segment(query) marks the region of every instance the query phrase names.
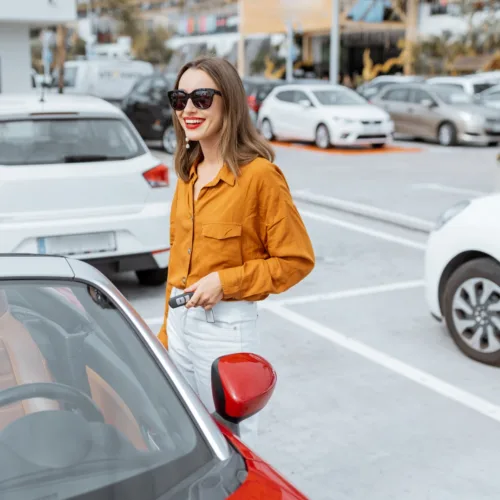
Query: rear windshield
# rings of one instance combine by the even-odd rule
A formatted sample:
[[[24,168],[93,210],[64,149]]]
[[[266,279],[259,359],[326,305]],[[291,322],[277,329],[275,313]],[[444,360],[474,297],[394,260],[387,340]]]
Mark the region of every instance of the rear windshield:
[[[494,86],[497,83],[483,83],[479,84],[474,84],[473,86],[474,94],[477,94],[482,92]]]
[[[133,129],[126,121],[119,119],[94,118],[64,119],[37,119],[0,121],[0,165],[20,165],[51,164],[130,159],[141,155],[146,152]]]

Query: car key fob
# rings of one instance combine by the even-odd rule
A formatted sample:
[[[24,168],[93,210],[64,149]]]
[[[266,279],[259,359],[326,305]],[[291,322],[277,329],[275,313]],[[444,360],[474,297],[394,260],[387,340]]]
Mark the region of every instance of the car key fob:
[[[174,296],[169,299],[169,307],[174,308],[175,308],[179,307],[188,303],[188,302],[194,294],[193,292],[189,292],[183,294]]]

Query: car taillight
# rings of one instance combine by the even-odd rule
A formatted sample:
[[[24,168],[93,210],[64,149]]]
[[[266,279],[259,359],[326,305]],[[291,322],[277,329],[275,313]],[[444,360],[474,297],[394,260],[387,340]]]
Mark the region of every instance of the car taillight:
[[[247,101],[248,105],[253,111],[258,112],[259,108],[256,98],[256,97],[252,95],[253,96],[248,96]]]
[[[163,187],[169,187],[169,170],[167,166],[163,164],[160,164],[143,173],[143,176],[152,188]]]

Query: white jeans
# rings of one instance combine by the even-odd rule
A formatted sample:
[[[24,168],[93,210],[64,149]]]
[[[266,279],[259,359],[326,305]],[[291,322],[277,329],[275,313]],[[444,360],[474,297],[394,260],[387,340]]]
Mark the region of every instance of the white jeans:
[[[241,352],[248,352],[259,354],[259,336],[256,326],[258,316],[256,303],[245,301],[221,301],[212,309],[214,322],[207,321],[207,313],[202,307],[187,309],[183,306],[169,309],[167,323],[168,345],[169,356],[199,397],[210,413],[214,412],[215,406],[212,395],[211,374],[212,362],[220,356]],[[240,424],[240,436],[242,441],[249,446],[253,446],[258,434],[258,415],[254,415]],[[183,293],[182,290],[172,288],[172,296]]]

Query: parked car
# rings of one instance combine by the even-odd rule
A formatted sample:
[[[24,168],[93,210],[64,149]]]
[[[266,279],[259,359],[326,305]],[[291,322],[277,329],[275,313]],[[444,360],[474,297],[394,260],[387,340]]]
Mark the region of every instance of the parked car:
[[[496,85],[484,91],[477,95],[477,102],[482,105],[500,110],[500,85]]]
[[[239,423],[262,409],[271,398],[276,382],[276,373],[266,359],[251,353],[241,353],[219,357],[211,366],[216,414],[210,415],[170,359],[167,351],[133,308],[107,278],[86,263],[62,257],[1,255],[0,260],[0,350],[2,374],[0,381],[0,499],[11,500],[42,498],[102,500],[225,499],[307,500],[300,492],[238,439]]]
[[[378,94],[386,87],[390,85],[405,83],[418,83],[423,82],[426,78],[419,76],[388,75],[384,75],[373,78],[374,79],[359,86],[356,90],[357,92],[368,100],[370,100]]]
[[[124,112],[134,125],[144,140],[161,140],[163,149],[170,154],[175,153],[176,143],[176,137],[172,119],[172,110],[168,98],[168,91],[172,89],[175,82],[170,79],[163,74],[157,73],[139,80],[122,102],[121,107]]]
[[[375,148],[381,148],[391,141],[393,130],[393,123],[386,112],[370,104],[355,92],[343,86],[328,84],[286,84],[273,89],[262,105],[259,114],[259,128],[266,139],[271,140],[276,137],[283,140],[314,141],[319,148],[324,149],[332,146],[343,146],[369,145]]]
[[[442,146],[450,146],[460,143],[483,145],[493,145],[500,142],[500,113],[477,104],[472,96],[453,86],[418,84],[405,84],[387,87],[377,97],[373,99],[373,103],[385,109],[391,116],[394,121],[396,132],[422,139],[438,141]]]
[[[258,113],[264,99],[268,96],[272,89],[280,85],[284,84],[284,81],[276,79],[275,80],[258,77],[248,77],[243,79],[243,83],[247,97],[247,101],[252,119],[256,124],[257,122]]]
[[[500,242],[496,236],[498,231],[498,213],[500,209],[500,194],[494,194],[471,200],[465,200],[446,211],[439,219],[428,241],[425,262],[426,299],[431,313],[436,319],[444,322],[454,341],[461,351],[472,359],[491,365],[500,365]]]
[[[486,73],[481,73],[462,76],[449,76],[433,77],[426,80],[429,85],[440,85],[448,87],[446,88],[454,87],[472,96],[476,95],[500,83],[500,74],[497,72]]]
[[[104,99],[115,104],[119,104],[139,79],[147,75],[152,74],[154,70],[153,65],[149,62],[125,59],[106,59],[95,60],[65,61],[64,66],[64,90],[66,94],[89,95]],[[58,69],[53,70],[53,93],[58,85]]]
[[[0,95],[0,253],[31,253],[68,255],[91,262],[103,270],[116,271],[135,271],[140,282],[146,285],[157,285],[165,283],[169,258],[169,221],[171,189],[169,185],[169,168],[152,155],[131,123],[119,108],[103,100],[89,96],[47,95],[42,99],[38,95]]]

